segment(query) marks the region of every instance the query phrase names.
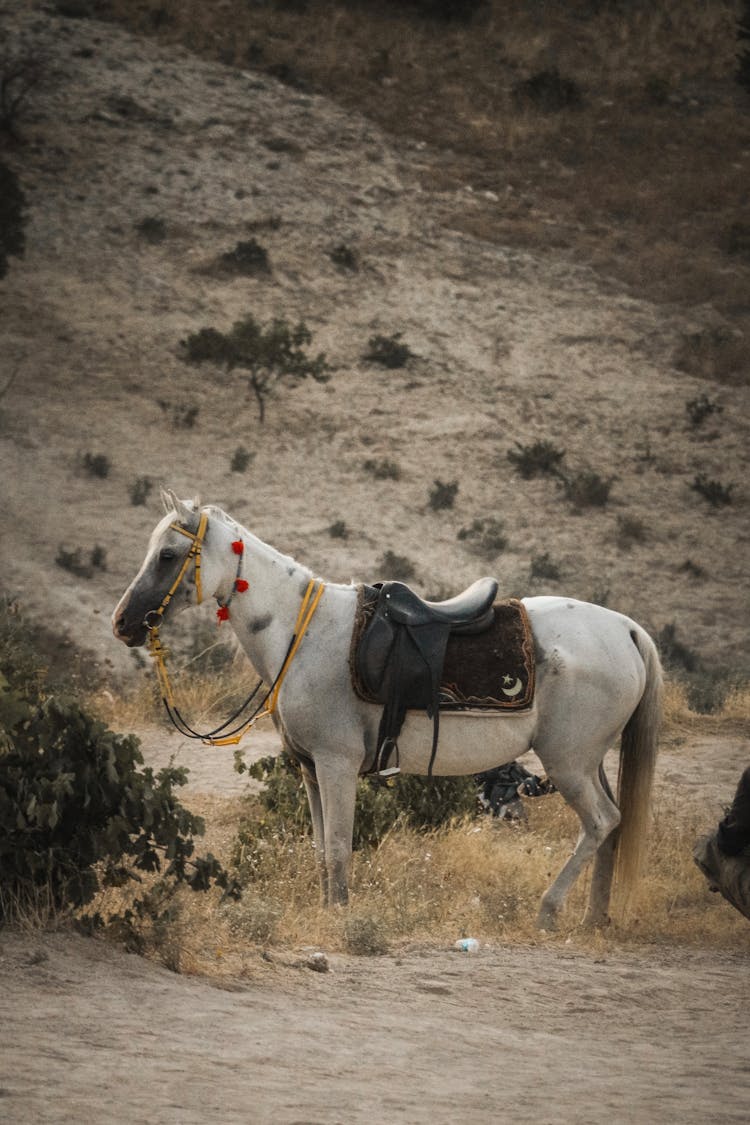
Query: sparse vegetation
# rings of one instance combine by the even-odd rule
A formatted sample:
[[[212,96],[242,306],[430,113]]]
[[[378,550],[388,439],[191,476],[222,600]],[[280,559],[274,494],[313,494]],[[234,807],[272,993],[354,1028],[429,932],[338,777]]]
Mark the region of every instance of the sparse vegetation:
[[[747,383],[750,369],[750,340],[739,330],[727,325],[709,327],[685,336],[674,357],[675,366],[680,370],[697,377],[722,383],[743,385]]]
[[[393,579],[408,582],[416,579],[416,570],[413,563],[407,557],[394,552],[389,548],[381,557],[378,567],[384,579]]]
[[[705,498],[712,507],[719,508],[732,504],[732,493],[735,486],[731,483],[726,485],[717,480],[710,478],[705,474],[697,474],[689,488]]]
[[[492,560],[506,548],[508,542],[503,523],[494,517],[481,517],[473,520],[470,525],[459,530],[457,538],[466,544],[472,553],[488,561]]]
[[[578,107],[582,101],[582,91],[575,81],[560,74],[558,68],[554,67],[539,71],[515,84],[513,89],[516,100],[520,105],[526,104],[543,113],[557,113],[564,110]]]
[[[429,494],[429,506],[434,511],[440,511],[451,509],[454,505],[455,499],[458,492],[459,486],[457,481],[446,482],[436,479]]]
[[[340,539],[347,539],[349,535],[349,530],[344,520],[336,520],[328,529],[331,538]]]
[[[96,544],[89,552],[87,558],[83,555],[81,547],[77,547],[72,550],[67,549],[64,545],[60,545],[55,560],[56,564],[80,578],[91,579],[97,570],[106,572],[106,548]]]
[[[648,532],[644,521],[636,516],[619,514],[617,518],[616,541],[621,550],[628,550],[635,544],[642,544],[648,540]]]
[[[107,455],[102,453],[95,453],[87,452],[82,455],[81,462],[82,466],[87,473],[91,476],[102,479],[106,479],[109,475],[111,464]]]
[[[388,458],[382,458],[380,459],[368,459],[364,461],[363,466],[364,470],[373,476],[376,480],[399,480],[401,476],[401,471],[399,465],[394,461]]]
[[[15,49],[7,48],[0,50],[0,130],[19,142],[18,120],[32,94],[43,82],[48,81],[51,75],[50,61],[47,55],[37,48],[27,47],[20,47]]]
[[[223,253],[219,259],[219,267],[226,273],[238,276],[255,277],[271,274],[271,269],[267,250],[253,238],[238,242],[234,249]]]
[[[231,471],[241,473],[245,472],[255,457],[255,453],[247,450],[244,446],[240,446],[235,449],[231,459],[230,466]]]
[[[561,577],[561,572],[559,566],[552,558],[549,552],[544,552],[543,554],[534,556],[531,561],[530,570],[530,581],[544,581],[557,582]]]
[[[145,241],[153,245],[157,245],[165,241],[167,234],[167,227],[164,220],[156,216],[146,216],[136,224],[136,231]]]
[[[406,366],[414,356],[409,346],[401,341],[401,332],[391,336],[375,335],[369,339],[367,352],[362,356],[366,361],[374,363],[389,369],[398,369]]]
[[[341,243],[336,246],[330,251],[328,255],[333,264],[343,271],[356,272],[359,270],[359,260],[355,251],[345,244]]]
[[[690,425],[694,428],[700,427],[706,419],[715,414],[722,412],[723,407],[713,400],[704,392],[699,396],[686,402],[686,409]]]
[[[603,477],[594,470],[584,469],[569,475],[558,474],[561,482],[566,499],[571,503],[574,511],[579,511],[588,507],[604,507],[608,502],[612,486],[616,477]]]
[[[230,373],[237,369],[247,372],[247,383],[257,402],[260,422],[265,420],[265,403],[274,386],[284,378],[299,381],[309,377],[318,382],[326,382],[330,377],[330,368],[323,352],[313,357],[306,351],[312,340],[312,335],[303,321],[293,326],[280,317],[263,326],[251,314],[234,323],[229,332],[225,334],[213,328],[204,328],[188,337],[183,343],[183,357],[188,363],[199,364],[207,362],[223,367]]]
[[[565,451],[556,447],[553,443],[547,440],[538,440],[533,443],[526,445],[516,442],[516,449],[508,450],[507,457],[521,476],[525,479],[531,479],[537,476],[547,475],[554,476],[558,475],[560,465],[565,455]]]
[[[6,163],[0,160],[0,280],[8,273],[8,257],[24,257],[25,247],[26,199],[16,174]]]
[[[169,417],[173,430],[193,429],[197,421],[200,409],[197,405],[185,403],[174,403],[159,398],[158,404],[163,413]]]
[[[153,482],[149,476],[142,476],[137,478],[130,487],[129,492],[131,504],[134,506],[145,506],[153,488]]]

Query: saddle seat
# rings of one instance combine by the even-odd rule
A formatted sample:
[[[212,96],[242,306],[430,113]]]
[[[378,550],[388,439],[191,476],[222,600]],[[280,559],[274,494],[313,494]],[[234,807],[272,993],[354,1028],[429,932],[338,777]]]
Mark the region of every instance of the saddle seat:
[[[493,606],[498,589],[498,581],[488,576],[477,580],[460,594],[441,602],[434,602],[423,599],[407,585],[398,581],[392,581],[382,584],[380,599],[383,614],[395,623],[412,627],[434,624],[449,626],[451,631],[470,632],[480,632],[491,624],[493,617]]]

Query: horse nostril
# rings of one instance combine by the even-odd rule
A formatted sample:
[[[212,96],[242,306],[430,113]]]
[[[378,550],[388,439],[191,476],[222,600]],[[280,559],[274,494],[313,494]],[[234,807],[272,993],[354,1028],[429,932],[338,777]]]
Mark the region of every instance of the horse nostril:
[[[121,635],[124,629],[125,621],[125,616],[123,612],[122,612],[116,616],[114,620],[114,631],[116,635]]]

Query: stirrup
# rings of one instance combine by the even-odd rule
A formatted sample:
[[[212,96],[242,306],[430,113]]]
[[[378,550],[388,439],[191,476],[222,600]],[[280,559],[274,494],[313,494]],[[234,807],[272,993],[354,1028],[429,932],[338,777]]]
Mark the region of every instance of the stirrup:
[[[394,739],[387,738],[383,742],[377,753],[374,771],[380,779],[386,780],[401,773],[398,762],[399,753],[397,744]],[[396,764],[389,766],[387,764],[389,758],[394,750],[396,755]]]

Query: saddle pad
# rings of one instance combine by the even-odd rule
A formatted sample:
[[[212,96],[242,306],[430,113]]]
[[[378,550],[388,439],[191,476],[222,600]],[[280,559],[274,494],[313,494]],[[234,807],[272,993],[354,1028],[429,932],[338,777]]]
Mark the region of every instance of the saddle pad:
[[[533,701],[535,678],[534,644],[527,613],[522,603],[517,598],[495,602],[493,624],[480,634],[451,634],[448,640],[441,681],[440,710],[478,710],[518,711],[530,707]],[[377,601],[377,591],[361,585],[358,589],[358,602],[350,650],[350,668],[353,687],[358,696],[368,702],[379,702],[366,689],[357,673],[357,650],[362,637],[373,615]]]

